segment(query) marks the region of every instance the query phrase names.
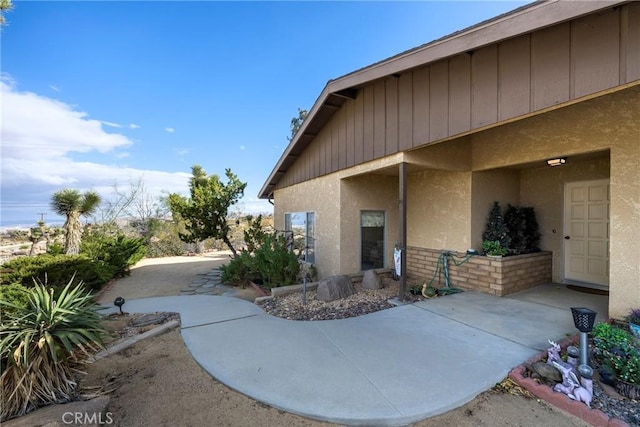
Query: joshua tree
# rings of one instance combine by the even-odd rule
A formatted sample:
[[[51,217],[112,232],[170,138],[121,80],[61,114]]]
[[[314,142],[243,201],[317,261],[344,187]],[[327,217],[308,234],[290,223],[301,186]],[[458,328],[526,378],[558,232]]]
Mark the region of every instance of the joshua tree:
[[[91,215],[96,209],[100,203],[100,196],[95,192],[86,192],[82,194],[76,190],[72,189],[65,189],[53,194],[51,202],[51,207],[57,214],[66,216],[66,221],[63,227],[65,231],[65,245],[64,252],[68,255],[78,255],[80,248],[82,225],[80,219],[80,215]]]

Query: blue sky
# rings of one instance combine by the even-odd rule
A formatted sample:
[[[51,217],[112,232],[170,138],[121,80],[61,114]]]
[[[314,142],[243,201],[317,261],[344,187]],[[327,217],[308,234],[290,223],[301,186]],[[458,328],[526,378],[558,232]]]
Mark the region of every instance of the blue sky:
[[[515,8],[527,2],[498,1],[384,2],[174,2],[14,1],[15,8],[5,16],[8,22],[0,34],[2,80],[1,201],[0,225],[31,224],[40,218],[39,212],[46,212],[45,221],[52,223],[59,221],[48,207],[51,194],[64,188],[99,191],[105,200],[113,196],[113,184],[124,190],[140,177],[150,193],[187,192],[191,166],[198,163],[208,172],[223,176],[227,167],[248,185],[238,209],[249,213],[271,212],[270,205],[256,195],[288,143],[290,121],[299,108],[310,109],[327,81]]]

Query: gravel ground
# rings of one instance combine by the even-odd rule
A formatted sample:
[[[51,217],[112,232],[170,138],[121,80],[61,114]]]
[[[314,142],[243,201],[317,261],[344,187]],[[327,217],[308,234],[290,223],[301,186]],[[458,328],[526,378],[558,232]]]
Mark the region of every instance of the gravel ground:
[[[357,293],[349,297],[335,301],[327,302],[316,300],[316,291],[308,291],[306,297],[306,304],[302,304],[302,293],[295,293],[280,297],[262,301],[257,304],[269,314],[291,320],[305,320],[309,321],[342,319],[371,313],[393,307],[393,305],[387,301],[398,296],[398,282],[384,278],[383,283],[383,288],[376,290],[371,290],[363,288],[360,282],[353,285]],[[423,297],[411,296],[412,301],[418,300]]]
[[[384,288],[377,290],[364,289],[360,283],[354,283],[356,293],[350,297],[336,301],[326,302],[315,299],[316,291],[307,291],[307,302],[303,305],[301,292],[290,294],[283,297],[264,300],[258,303],[268,314],[291,320],[303,320],[310,321],[340,319],[359,316],[393,307],[387,300],[397,297],[398,282],[388,279],[383,279]],[[621,396],[612,388],[594,381],[594,396],[591,407],[602,411],[610,417],[617,418],[626,422],[631,426],[640,427],[640,402]],[[419,300],[423,297],[409,296],[413,300]]]

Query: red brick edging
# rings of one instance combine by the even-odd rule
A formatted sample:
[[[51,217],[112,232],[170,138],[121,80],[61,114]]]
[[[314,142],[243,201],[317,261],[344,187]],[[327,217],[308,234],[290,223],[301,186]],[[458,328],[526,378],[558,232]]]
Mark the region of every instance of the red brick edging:
[[[599,409],[592,409],[588,407],[582,402],[574,401],[564,394],[559,392],[555,392],[552,388],[538,382],[531,378],[524,377],[524,373],[527,365],[540,361],[546,357],[546,352],[542,352],[517,367],[512,369],[508,376],[519,385],[541,399],[580,418],[591,425],[598,427],[628,427],[628,423],[616,418],[611,418]],[[563,349],[570,345],[576,345],[580,338],[576,336],[561,341],[558,343]]]

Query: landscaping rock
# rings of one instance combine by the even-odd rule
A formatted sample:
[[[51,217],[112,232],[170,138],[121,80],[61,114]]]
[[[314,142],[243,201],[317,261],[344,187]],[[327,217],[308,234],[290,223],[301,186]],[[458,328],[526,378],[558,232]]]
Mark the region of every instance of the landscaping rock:
[[[362,283],[363,288],[368,289],[374,290],[382,288],[383,284],[381,279],[375,270],[368,270],[364,272]]]
[[[349,276],[344,275],[340,276],[334,276],[319,282],[317,289],[316,299],[323,301],[331,301],[348,297],[355,293],[355,289]]]

